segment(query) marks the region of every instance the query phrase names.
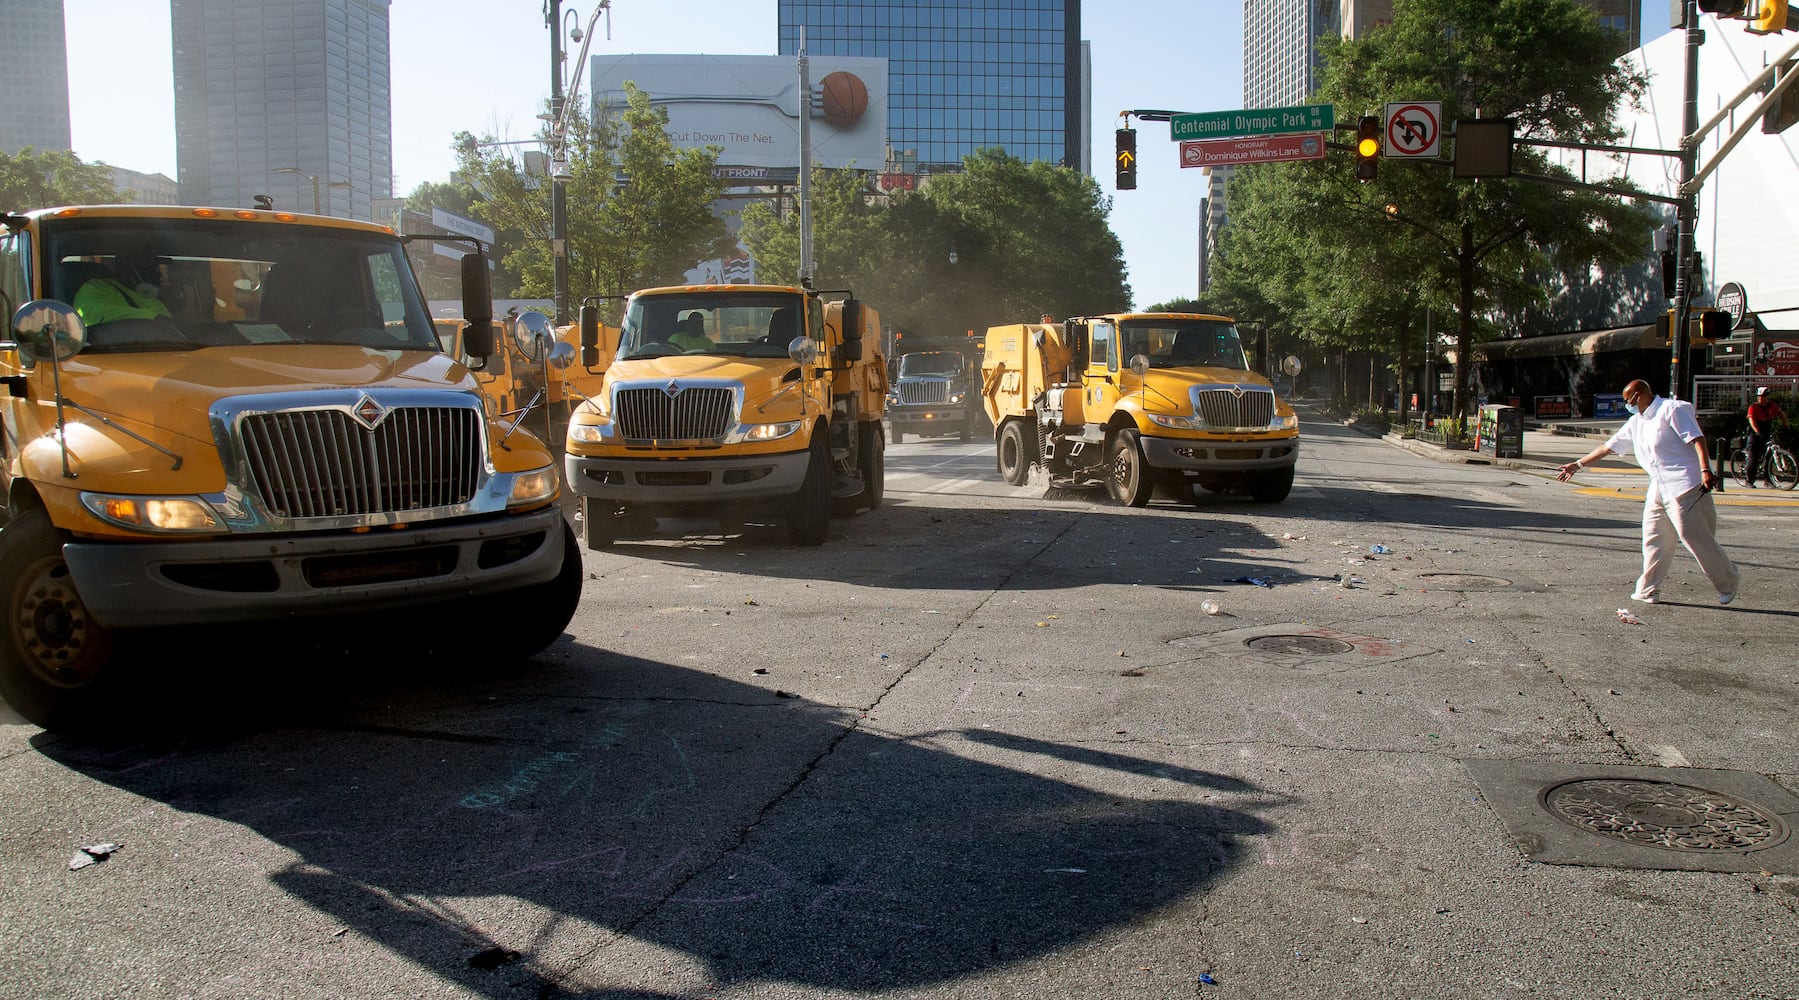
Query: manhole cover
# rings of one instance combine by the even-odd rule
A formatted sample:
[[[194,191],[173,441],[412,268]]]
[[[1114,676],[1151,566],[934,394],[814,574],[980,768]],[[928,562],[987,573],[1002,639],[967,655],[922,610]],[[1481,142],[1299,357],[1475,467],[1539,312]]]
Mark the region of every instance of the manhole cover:
[[[1448,573],[1423,573],[1418,577],[1428,585],[1450,590],[1471,590],[1502,589],[1512,587],[1512,581],[1496,577],[1472,574]]]
[[[1542,807],[1559,820],[1601,836],[1648,847],[1684,852],[1751,851],[1775,846],[1787,840],[1788,830],[1780,816],[1747,801],[1714,791],[1669,782],[1591,777],[1546,787],[1541,796]]]
[[[1246,640],[1245,645],[1258,651],[1292,655],[1336,655],[1353,651],[1356,647],[1349,642],[1327,637],[1308,635],[1265,635]]]

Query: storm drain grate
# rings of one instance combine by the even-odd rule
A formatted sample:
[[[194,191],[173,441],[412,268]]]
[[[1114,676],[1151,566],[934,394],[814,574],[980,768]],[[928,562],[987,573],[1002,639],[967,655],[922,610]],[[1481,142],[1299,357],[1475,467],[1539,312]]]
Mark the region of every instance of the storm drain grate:
[[[1288,655],[1335,655],[1353,651],[1356,647],[1351,643],[1338,639],[1313,635],[1267,635],[1249,639],[1244,643],[1247,647],[1259,651]]]
[[[1768,872],[1799,875],[1799,839],[1789,834],[1799,819],[1799,797],[1768,777],[1750,772],[1711,769],[1474,759],[1462,762],[1517,847],[1526,856],[1539,863],[1633,869],[1726,872]]]
[[[1522,579],[1516,580],[1487,575],[1444,571],[1419,573],[1416,578],[1426,590],[1434,590],[1456,592],[1489,592],[1493,591],[1542,592],[1548,588],[1534,581]]]
[[[1747,801],[1715,791],[1671,782],[1615,779],[1581,779],[1548,787],[1540,794],[1540,804],[1555,817],[1578,828],[1628,843],[1675,851],[1751,851],[1776,846],[1787,839],[1788,829],[1780,817]]]

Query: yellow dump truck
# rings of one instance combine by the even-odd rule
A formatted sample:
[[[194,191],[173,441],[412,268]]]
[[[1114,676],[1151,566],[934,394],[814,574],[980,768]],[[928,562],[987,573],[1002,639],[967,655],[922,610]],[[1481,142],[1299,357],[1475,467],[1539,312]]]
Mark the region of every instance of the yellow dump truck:
[[[559,344],[566,344],[570,356],[580,348],[578,325],[552,327],[542,313],[530,312],[497,320],[495,350],[485,361],[466,355],[462,343],[463,320],[438,318],[433,321],[445,353],[469,361],[484,392],[493,398],[501,413],[517,413],[534,404],[547,407],[564,406],[598,392],[608,358],[597,359],[595,367],[555,364],[550,356]],[[617,329],[602,329],[601,340],[616,343]]]
[[[1019,324],[988,329],[981,379],[984,406],[995,428],[997,471],[1011,485],[1026,485],[1032,466],[1044,467],[1053,482],[1103,483],[1115,500],[1131,506],[1144,506],[1158,488],[1176,500],[1191,501],[1199,490],[1246,493],[1259,502],[1284,501],[1291,489],[1299,448],[1298,418],[1265,378],[1251,370],[1233,320],[1219,316],[1178,313],[1127,313],[1074,318],[1059,324]]]
[[[590,308],[582,309],[582,350],[612,355],[600,392],[574,409],[565,443],[565,473],[571,489],[581,495],[585,540],[590,549],[610,546],[620,534],[641,531],[658,515],[717,517],[726,528],[766,513],[783,522],[796,544],[818,545],[827,539],[831,515],[880,506],[884,479],[883,411],[888,387],[882,356],[863,334],[880,328],[875,311],[852,297],[826,301],[824,294],[799,285],[696,285],[641,289],[627,299],[617,345],[607,344]]]
[[[0,534],[0,694],[24,717],[47,727],[78,724],[104,714],[122,682],[139,678],[159,658],[118,655],[143,628],[326,619],[426,641],[416,622],[393,617],[395,609],[432,608],[432,622],[503,621],[506,628],[444,638],[456,648],[522,658],[555,641],[573,615],[582,584],[580,549],[561,512],[559,470],[550,447],[495,415],[468,367],[443,352],[398,235],[385,227],[267,210],[89,205],[0,216],[0,423],[5,487]],[[486,256],[476,251],[463,259],[467,350],[477,356],[494,350]]]

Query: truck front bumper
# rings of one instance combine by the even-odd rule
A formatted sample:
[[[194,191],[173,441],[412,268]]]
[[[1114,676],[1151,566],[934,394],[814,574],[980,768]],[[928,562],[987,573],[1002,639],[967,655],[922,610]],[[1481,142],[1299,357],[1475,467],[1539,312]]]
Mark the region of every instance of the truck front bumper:
[[[809,460],[809,450],[784,453],[674,460],[662,459],[565,456],[565,477],[571,489],[584,496],[637,505],[672,505],[773,499],[797,494],[804,481]]]
[[[113,628],[241,622],[383,610],[477,597],[545,583],[557,576],[567,556],[562,512],[554,506],[541,511],[479,521],[396,528],[377,528],[367,533],[159,543],[68,542],[62,553],[85,604],[97,622]]]
[[[1141,442],[1148,463],[1155,468],[1199,472],[1226,471],[1276,470],[1296,465],[1299,448],[1298,436],[1269,440],[1234,441],[1179,439],[1145,436]]]
[[[904,409],[890,405],[886,411],[885,418],[894,429],[928,434],[937,432],[938,428],[958,429],[969,421],[969,411],[963,406],[925,407]]]

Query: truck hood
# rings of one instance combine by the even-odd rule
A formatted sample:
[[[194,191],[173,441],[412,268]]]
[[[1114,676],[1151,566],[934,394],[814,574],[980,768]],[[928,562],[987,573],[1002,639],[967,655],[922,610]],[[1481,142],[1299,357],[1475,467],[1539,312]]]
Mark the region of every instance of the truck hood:
[[[1151,369],[1142,378],[1141,383],[1133,373],[1126,372],[1120,380],[1120,388],[1134,397],[1142,386],[1146,409],[1152,412],[1188,412],[1191,389],[1234,385],[1255,386],[1273,391],[1270,382],[1258,373],[1240,369],[1209,367],[1189,367],[1174,369]],[[1284,408],[1284,402],[1276,398],[1277,409]]]
[[[93,365],[80,355],[62,364],[61,382],[64,394],[81,406],[141,432],[153,427],[206,443],[213,439],[207,416],[214,401],[231,396],[340,388],[465,388],[476,391],[468,369],[444,355],[425,351],[381,351],[343,346],[260,346],[210,348],[188,352],[109,354]]]
[[[799,367],[789,358],[732,358],[698,355],[615,362],[608,372],[609,380],[614,384],[637,382],[665,383],[669,381],[718,380],[740,383],[744,388],[746,405],[764,399],[788,385],[798,382]]]

